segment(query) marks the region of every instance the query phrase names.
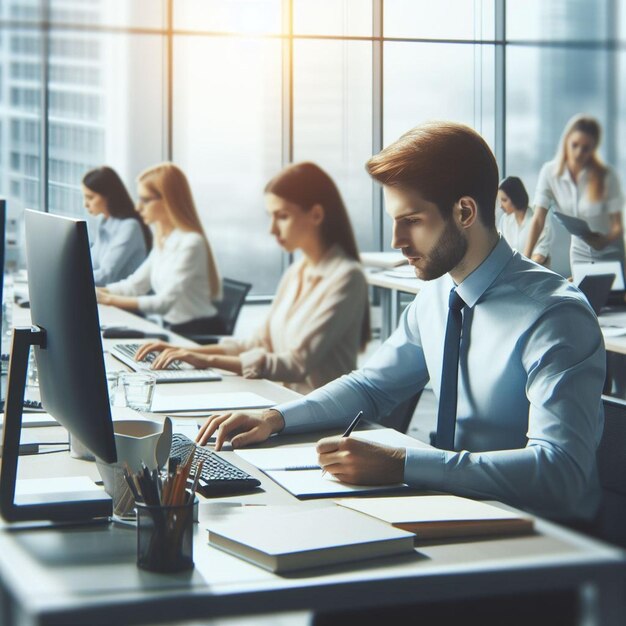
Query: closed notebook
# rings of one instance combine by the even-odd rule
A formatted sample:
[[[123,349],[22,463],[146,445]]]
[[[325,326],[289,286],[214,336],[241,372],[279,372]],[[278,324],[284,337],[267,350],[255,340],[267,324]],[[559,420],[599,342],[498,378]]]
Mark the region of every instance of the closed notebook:
[[[338,505],[372,516],[388,523],[394,527],[416,533],[418,539],[447,538],[466,536],[474,536],[520,534],[530,533],[533,528],[533,518],[522,516],[486,503],[456,496],[438,495],[432,496],[393,497],[377,498],[353,498],[335,501]]]
[[[394,528],[383,522],[348,509],[334,506],[311,509],[312,508],[288,507],[295,510],[285,513],[285,506],[265,507],[262,514],[245,515],[233,521],[216,523],[209,527],[209,544],[273,572],[283,573],[315,567],[395,555],[409,554],[414,551],[414,534]]]

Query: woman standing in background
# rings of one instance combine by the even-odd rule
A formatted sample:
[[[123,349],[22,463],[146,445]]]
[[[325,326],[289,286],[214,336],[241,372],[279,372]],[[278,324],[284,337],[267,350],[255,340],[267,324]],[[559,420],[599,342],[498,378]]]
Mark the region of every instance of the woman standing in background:
[[[555,160],[545,163],[540,173],[534,203],[535,210],[524,254],[530,256],[544,227],[547,213],[551,206],[561,213],[584,220],[592,232],[585,237],[571,236],[570,264],[610,260],[624,261],[623,223],[622,218],[623,198],[618,178],[613,170],[602,162],[597,154],[601,133],[600,125],[594,118],[578,115],[568,122],[563,133]]]
[[[154,247],[145,262],[127,279],[107,285],[105,289],[98,289],[98,302],[141,313],[161,315],[166,323],[178,332],[195,332],[195,326],[201,327],[203,332],[211,333],[220,331],[221,325],[214,302],[221,299],[221,282],[212,252],[199,219],[187,179],[182,171],[173,163],[162,163],[146,170],[138,176],[138,191],[139,199],[137,210],[144,223],[154,228]]]
[[[337,187],[327,173],[314,164],[305,162],[288,166],[267,184],[265,191],[266,208],[270,218],[270,232],[284,250],[290,253],[300,250],[303,256],[290,266],[283,276],[266,320],[249,340],[223,339],[220,344],[191,349],[183,349],[161,342],[148,343],[138,350],[136,357],[139,361],[152,351],[162,351],[152,364],[156,368],[167,367],[173,360],[180,359],[200,368],[213,366],[232,371],[250,378],[264,378],[281,382],[298,392],[306,393],[356,368],[358,351],[364,348],[370,336],[368,290],[360,264],[356,243],[347,212]]]
[[[90,214],[98,219],[97,230],[91,245],[91,254],[95,285],[99,286],[126,278],[136,270],[145,259],[151,247],[152,237],[150,230],[142,222],[135,209],[129,193],[117,173],[111,167],[103,166],[86,172],[82,180],[82,190],[85,207]]]

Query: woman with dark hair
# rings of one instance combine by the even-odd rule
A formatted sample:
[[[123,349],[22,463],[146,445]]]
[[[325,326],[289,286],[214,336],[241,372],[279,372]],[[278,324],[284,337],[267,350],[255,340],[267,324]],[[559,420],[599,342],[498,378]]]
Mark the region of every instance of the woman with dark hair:
[[[241,341],[225,337],[220,344],[191,349],[183,349],[161,342],[147,343],[136,353],[138,361],[154,350],[161,352],[154,360],[153,368],[167,367],[173,360],[184,360],[199,368],[213,366],[232,371],[250,378],[264,378],[283,382],[287,386],[304,394],[355,368],[359,350],[364,348],[370,336],[367,284],[360,265],[356,243],[348,215],[336,185],[323,170],[313,163],[299,163],[287,167],[268,183],[265,189],[265,202],[271,222],[270,232],[287,252],[302,251],[302,257],[288,268],[281,281],[266,321],[250,339]]]
[[[499,229],[505,239],[511,247],[521,252],[524,251],[533,214],[532,210],[529,206],[529,197],[522,181],[517,177],[511,176],[504,179],[500,184],[498,190],[498,195],[500,206],[504,213],[499,224]],[[552,237],[550,226],[547,222],[532,252],[531,259],[542,265],[546,264],[549,256]]]
[[[146,257],[152,242],[151,232],[142,222],[135,210],[133,202],[118,174],[110,167],[104,166],[88,171],[82,179],[82,189],[85,207],[90,214],[99,220],[94,240],[91,245],[91,253],[95,285],[100,286],[126,278],[138,268]]]
[[[535,211],[524,254],[530,255],[544,227],[548,210],[553,207],[560,212],[586,221],[591,232],[585,236],[571,236],[570,265],[605,260],[617,260],[623,263],[624,255],[622,212],[624,202],[619,181],[614,171],[601,161],[597,153],[601,135],[600,124],[593,118],[577,114],[568,122],[562,135],[555,159],[543,165],[539,176],[534,204]]]

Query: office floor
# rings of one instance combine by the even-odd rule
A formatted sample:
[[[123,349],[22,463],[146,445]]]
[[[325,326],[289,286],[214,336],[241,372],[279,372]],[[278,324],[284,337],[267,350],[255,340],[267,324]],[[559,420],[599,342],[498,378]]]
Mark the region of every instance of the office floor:
[[[297,612],[245,618],[225,618],[217,620],[169,623],[165,626],[309,626],[311,619],[311,614],[306,612]],[[427,389],[423,393],[408,430],[408,434],[424,441],[428,441],[430,432],[435,426],[436,404],[432,391]],[[267,313],[269,305],[261,304],[245,305],[240,314],[235,331],[235,336],[244,337],[250,335],[262,321]],[[369,344],[365,352],[359,356],[359,365],[380,346],[380,340],[373,339]],[[380,323],[380,310],[376,307],[372,307],[372,326],[375,332]]]

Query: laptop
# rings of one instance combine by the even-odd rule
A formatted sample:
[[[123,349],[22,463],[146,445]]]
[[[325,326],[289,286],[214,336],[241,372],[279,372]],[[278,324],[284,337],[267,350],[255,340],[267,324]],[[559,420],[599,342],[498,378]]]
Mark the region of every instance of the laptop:
[[[606,305],[611,289],[611,287],[615,279],[615,274],[597,274],[593,275],[588,275],[584,277],[578,286],[580,290],[586,297],[596,314],[599,315],[602,308]]]
[[[583,263],[575,263],[572,267],[572,276],[575,284],[579,284],[585,276],[597,274],[614,274],[615,278],[611,289],[612,293],[624,293],[626,288],[622,263],[616,260],[614,261],[599,261]]]
[[[150,353],[144,360],[139,362],[134,359],[135,353],[142,344],[138,343],[115,344],[110,350],[110,354],[129,367],[134,371],[139,372],[143,372],[148,371],[155,376],[157,383],[199,382],[208,381],[217,381],[222,380],[222,377],[212,369],[195,369],[190,364],[179,361],[174,361],[167,369],[159,370],[155,370],[151,369],[151,363],[155,357],[155,353]]]

